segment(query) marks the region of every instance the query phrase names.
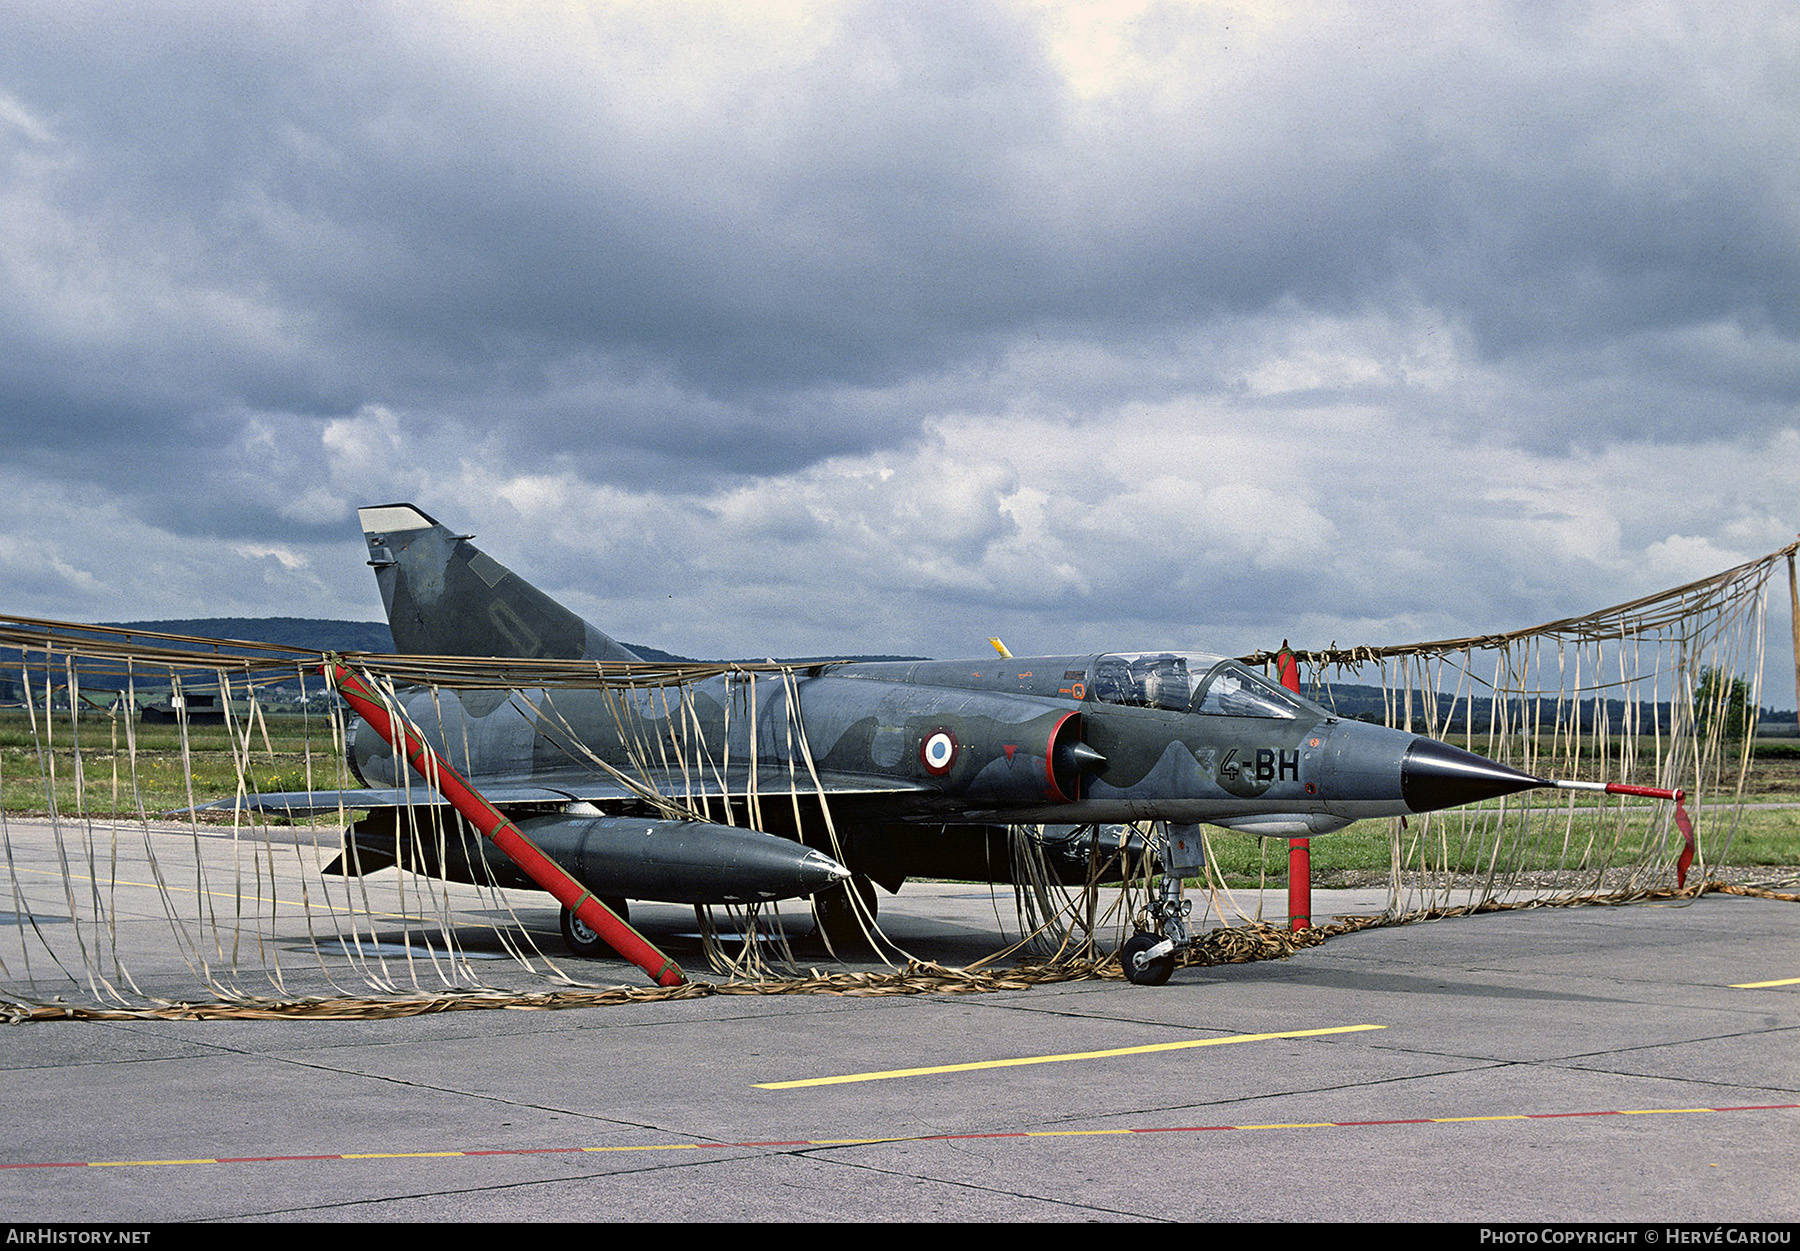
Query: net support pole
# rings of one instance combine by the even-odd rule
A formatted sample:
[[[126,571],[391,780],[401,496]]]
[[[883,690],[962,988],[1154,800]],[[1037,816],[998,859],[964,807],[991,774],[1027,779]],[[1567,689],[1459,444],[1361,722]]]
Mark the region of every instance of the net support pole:
[[[677,986],[687,980],[677,964],[611,911],[592,892],[536,847],[519,829],[430,748],[416,731],[408,733],[405,721],[391,717],[361,677],[334,660],[323,667],[327,677],[354,711],[449,802],[465,819],[490,840],[530,878],[600,936],[621,956],[640,968],[659,986]]]
[[[1790,616],[1794,649],[1796,695],[1798,708],[1800,708],[1800,579],[1797,579],[1795,554],[1790,551],[1787,558],[1790,588]]]
[[[1297,932],[1311,927],[1310,872],[1310,840],[1306,838],[1289,840],[1288,857],[1288,913],[1290,929]],[[1285,639],[1276,659],[1277,671],[1282,685],[1296,694],[1302,693],[1296,659]]]

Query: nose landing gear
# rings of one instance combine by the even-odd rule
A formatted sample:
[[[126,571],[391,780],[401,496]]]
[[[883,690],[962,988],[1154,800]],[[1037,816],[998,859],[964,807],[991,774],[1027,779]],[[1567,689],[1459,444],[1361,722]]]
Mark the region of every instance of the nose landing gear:
[[[1193,902],[1182,898],[1182,878],[1196,874],[1205,867],[1204,846],[1198,824],[1165,825],[1158,850],[1162,874],[1142,917],[1147,926],[1126,942],[1120,952],[1121,965],[1128,980],[1137,985],[1160,986],[1168,981],[1174,969],[1178,951],[1192,944],[1195,937],[1187,924]]]

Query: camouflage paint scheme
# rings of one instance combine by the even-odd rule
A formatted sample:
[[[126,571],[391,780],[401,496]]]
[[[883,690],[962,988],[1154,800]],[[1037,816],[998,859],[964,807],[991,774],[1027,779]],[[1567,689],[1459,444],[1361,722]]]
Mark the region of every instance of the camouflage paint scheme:
[[[1008,827],[1039,824],[1048,858],[1066,882],[1086,880],[1094,852],[1108,857],[1141,840],[1116,828],[1124,822],[1210,823],[1278,838],[1324,835],[1359,819],[1425,811],[1536,786],[1538,780],[1430,739],[1340,718],[1226,658],[1199,653],[1153,652],[945,661],[824,663],[784,675],[733,673],[662,689],[575,689],[492,692],[416,691],[402,698],[407,711],[441,752],[552,856],[600,895],[704,903],[796,896],[836,888],[851,874],[896,891],[908,876],[1012,881]],[[428,655],[637,660],[633,653],[410,504],[361,509],[367,546],[399,652]],[[369,791],[260,797],[260,808],[316,811],[339,804],[372,810],[351,832],[338,871],[368,871],[391,864],[510,884],[509,866],[477,841],[434,854],[423,839],[409,853],[399,803],[433,798],[421,777],[399,778],[391,748],[367,733],[352,736],[351,766]],[[703,813],[707,821],[673,820],[638,789],[644,784]],[[638,783],[637,788],[595,764],[594,756]],[[764,833],[749,829],[754,794]]]

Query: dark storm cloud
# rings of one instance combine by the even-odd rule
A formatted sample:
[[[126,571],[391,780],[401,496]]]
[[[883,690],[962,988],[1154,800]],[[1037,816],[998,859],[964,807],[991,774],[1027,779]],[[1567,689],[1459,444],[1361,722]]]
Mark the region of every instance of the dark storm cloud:
[[[584,407],[615,443],[654,466],[676,445],[701,470],[724,459],[755,472],[907,437],[917,420],[887,404],[847,413],[837,398],[939,377],[969,384],[1025,332],[1113,345],[1291,305],[1338,313],[1425,303],[1461,320],[1481,357],[1578,375],[1622,335],[1715,323],[1747,329],[1785,350],[1797,330],[1790,175],[1768,169],[1769,141],[1793,116],[1779,84],[1788,53],[1730,29],[1683,31],[1699,51],[1597,16],[1574,28],[1518,17],[1476,26],[1432,6],[1354,25],[1332,12],[1239,34],[1212,9],[1157,11],[1141,34],[1188,59],[1173,82],[1151,75],[1093,101],[1072,95],[1023,9],[958,5],[848,7],[815,53],[777,70],[645,96],[642,64],[680,66],[679,55],[608,48],[647,34],[603,9],[586,43],[548,22],[510,44],[456,15],[365,6],[225,12],[211,6],[40,10],[22,15],[0,63],[1,86],[44,130],[12,134],[12,162],[63,230],[90,236],[106,263],[81,275],[118,324],[103,338],[33,329],[27,290],[6,333],[16,361],[82,396],[78,429],[113,421],[141,433],[145,408],[343,415],[372,400],[421,415],[482,409],[520,455],[555,451]],[[1739,371],[1695,343],[1690,373]],[[1762,365],[1780,400],[1794,397],[1792,370]]]
[[[93,604],[109,585],[157,594],[147,558],[118,569],[121,526],[192,594],[300,577],[307,592],[367,606],[353,507],[405,497],[472,529],[649,643],[675,589],[703,588],[672,647],[737,655],[745,621],[806,617],[783,651],[825,650],[845,627],[873,646],[922,652],[1010,621],[1112,647],[1121,625],[1147,645],[1195,644],[1196,622],[1260,637],[1279,627],[1398,638],[1558,616],[1782,542],[1792,495],[1777,455],[1800,410],[1800,34],[1782,6],[1466,6],[941,4],[758,7],[613,3],[513,9],[365,4],[8,6],[0,54],[0,411],[17,541],[0,552],[10,583]],[[46,504],[103,491],[110,513]],[[1669,477],[1673,454],[1713,495]]]
[[[177,280],[230,281],[280,307],[305,308],[325,335],[379,334],[403,351],[387,382],[430,364],[451,373],[573,348],[649,354],[704,386],[882,373],[882,346],[941,334],[945,304],[994,305],[966,271],[973,260],[992,266],[991,245],[1013,235],[1004,154],[1025,119],[1055,105],[1054,82],[1041,71],[1027,91],[1012,89],[1006,67],[1032,58],[1025,30],[980,20],[920,21],[960,11],[856,15],[841,34],[851,65],[829,60],[778,83],[747,83],[751,96],[671,102],[701,115],[670,121],[611,77],[602,46],[519,65],[402,10],[400,16],[352,5],[317,23],[199,10],[39,16],[11,43],[6,82],[75,157],[52,181],[57,205],[93,225],[148,235]]]
[[[495,421],[561,438],[553,376],[589,373],[584,403],[619,418],[609,435],[652,451],[691,424],[690,460],[747,435],[790,465],[845,442],[837,413],[804,423],[820,382],[894,382],[935,364],[1007,318],[1005,289],[970,272],[1007,237],[1003,148],[1014,119],[1042,112],[997,83],[994,67],[1033,59],[1018,26],[973,19],[895,31],[862,14],[843,33],[858,58],[850,73],[826,60],[781,84],[748,84],[753,99],[700,99],[700,116],[671,121],[612,81],[594,48],[519,65],[402,13],[349,7],[317,22],[261,11],[225,17],[212,8],[38,11],[19,22],[0,84],[36,124],[10,134],[19,194],[41,219],[19,248],[29,263],[73,280],[74,292],[15,286],[8,337],[19,370],[73,394],[61,404],[19,403],[17,436],[62,438],[113,422],[144,438],[147,411],[270,410],[342,416],[372,397],[419,411],[481,398]],[[643,376],[680,389],[639,422]],[[106,334],[82,320],[78,299],[106,312]],[[951,50],[976,42],[927,74],[908,68]],[[1040,66],[1039,105],[1055,101]],[[865,425],[861,441],[894,433]]]

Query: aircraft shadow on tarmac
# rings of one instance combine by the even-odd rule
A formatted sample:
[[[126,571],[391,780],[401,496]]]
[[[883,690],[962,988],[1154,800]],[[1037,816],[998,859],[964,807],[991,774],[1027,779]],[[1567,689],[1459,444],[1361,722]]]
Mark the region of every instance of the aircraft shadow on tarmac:
[[[623,977],[630,966],[614,956],[591,958],[572,955],[563,944],[556,911],[520,908],[515,916],[502,910],[463,914],[449,931],[456,949],[470,958],[483,960],[506,959],[521,945],[520,925],[536,949],[555,961],[602,970],[615,965]],[[910,955],[950,967],[968,966],[996,953],[996,933],[935,919],[919,928],[929,932],[890,934],[888,939]],[[320,936],[317,948],[328,956],[358,957],[445,954],[444,930],[435,923]],[[697,974],[707,968],[699,925],[691,909],[634,909],[633,922],[661,948]],[[877,961],[867,944],[839,950],[834,957],[807,917],[786,918],[786,944],[802,967],[827,967],[842,960],[859,968]],[[735,952],[742,938],[722,915],[714,920],[728,954]],[[761,939],[770,958],[777,958],[779,943],[773,934]],[[313,944],[299,941],[287,945],[294,952],[311,952]]]
[[[1411,996],[1430,995],[1477,999],[1625,1003],[1636,1001],[1627,998],[1453,980],[1443,977],[1372,971],[1308,968],[1288,962],[1265,961],[1247,965],[1215,966],[1183,970],[1189,977],[1197,974],[1222,981],[1277,981],[1326,989]]]

